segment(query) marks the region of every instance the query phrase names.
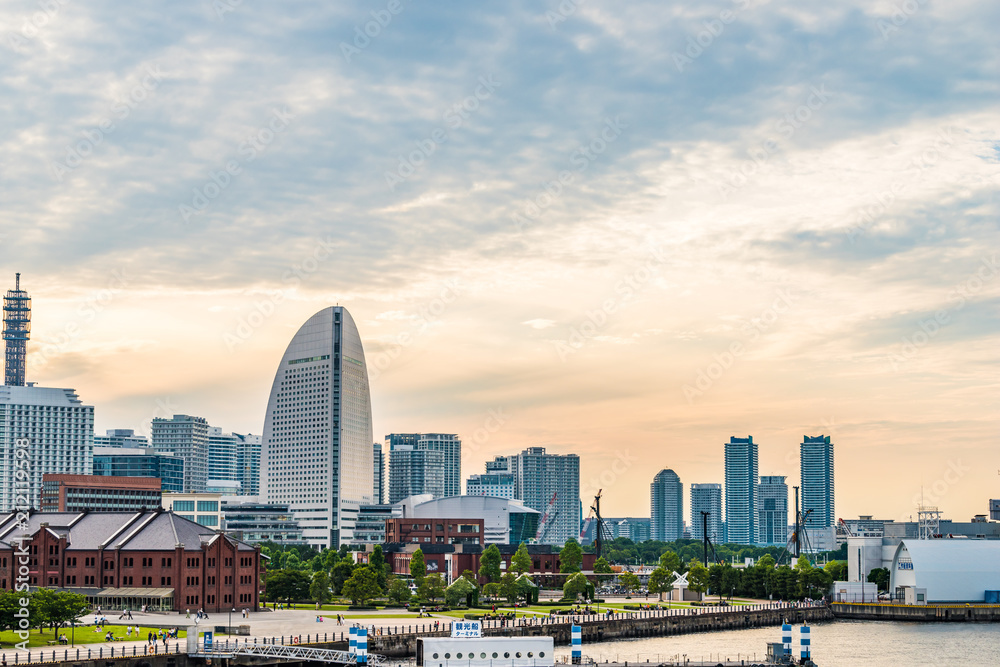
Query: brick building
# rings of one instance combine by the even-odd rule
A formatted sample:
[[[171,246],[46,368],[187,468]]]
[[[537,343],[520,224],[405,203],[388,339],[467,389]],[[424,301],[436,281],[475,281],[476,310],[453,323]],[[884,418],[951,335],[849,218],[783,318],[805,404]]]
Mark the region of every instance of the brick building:
[[[0,588],[11,591],[19,581],[19,566],[28,565],[27,582],[32,587],[45,587],[79,593],[106,609],[138,609],[146,604],[151,610],[174,611],[203,609],[208,612],[259,607],[264,585],[264,559],[259,549],[164,510],[127,513],[121,512],[42,513],[30,512],[21,526],[15,513],[0,515]]]
[[[386,519],[386,542],[393,542],[422,544],[475,544],[482,545],[484,540],[484,519],[429,519],[407,518]]]
[[[149,477],[105,476],[44,473],[43,478],[40,504],[42,512],[69,512],[96,511],[127,512],[154,510],[162,505],[161,479]]]

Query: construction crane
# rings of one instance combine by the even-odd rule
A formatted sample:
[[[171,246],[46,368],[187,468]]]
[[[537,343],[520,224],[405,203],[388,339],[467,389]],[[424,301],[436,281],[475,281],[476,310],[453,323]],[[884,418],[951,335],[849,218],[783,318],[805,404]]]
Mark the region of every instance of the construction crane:
[[[795,522],[793,531],[786,544],[786,551],[797,559],[800,556],[803,544],[807,552],[811,550],[806,529],[805,527],[808,516],[813,512],[812,508],[802,513],[799,507],[799,487],[794,485],[795,511]]]
[[[535,538],[536,543],[542,542],[550,525],[558,514],[558,512],[555,508],[557,497],[557,492],[554,492],[541,517],[538,526]]]
[[[585,540],[592,524],[597,523],[594,527],[594,536],[593,540],[595,557],[600,559],[605,540],[610,541],[614,539],[612,535],[604,522],[600,512],[600,501],[603,489],[600,489],[594,499],[594,504],[590,507],[590,511],[583,524],[578,541],[582,544]]]
[[[838,523],[848,538],[855,536],[847,524],[842,518],[838,518]]]

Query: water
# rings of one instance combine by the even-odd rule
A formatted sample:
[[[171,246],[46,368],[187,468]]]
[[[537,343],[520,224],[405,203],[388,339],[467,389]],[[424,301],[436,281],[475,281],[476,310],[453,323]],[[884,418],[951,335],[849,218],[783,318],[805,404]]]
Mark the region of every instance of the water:
[[[811,625],[812,657],[819,667],[923,666],[1000,665],[1000,626],[994,624],[877,622],[867,621],[834,621]],[[762,659],[768,642],[780,641],[781,632],[779,627],[703,633],[676,636],[583,644],[583,654],[600,661],[637,662],[652,662],[686,654],[691,661],[725,658],[739,658]],[[570,655],[570,646],[556,646],[557,662]],[[798,626],[793,626],[793,652],[798,655]]]

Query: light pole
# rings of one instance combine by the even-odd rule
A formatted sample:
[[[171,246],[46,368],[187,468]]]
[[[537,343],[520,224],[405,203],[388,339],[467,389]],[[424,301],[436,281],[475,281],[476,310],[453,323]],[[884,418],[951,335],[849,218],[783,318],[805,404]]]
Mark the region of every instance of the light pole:
[[[227,635],[231,636],[231,630],[232,626],[231,625],[231,621],[232,613],[236,611],[233,607],[229,613],[229,620],[227,628]]]
[[[75,646],[75,619],[71,619],[71,641],[73,646]]]

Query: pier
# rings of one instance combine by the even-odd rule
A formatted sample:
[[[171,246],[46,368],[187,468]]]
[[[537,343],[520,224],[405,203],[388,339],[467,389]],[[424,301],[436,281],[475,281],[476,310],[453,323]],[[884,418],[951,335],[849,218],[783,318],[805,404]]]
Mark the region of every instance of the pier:
[[[966,604],[946,604],[910,605],[883,603],[844,603],[836,602],[831,605],[832,616],[837,619],[922,622],[972,622],[993,623],[1000,622],[1000,605]]]

